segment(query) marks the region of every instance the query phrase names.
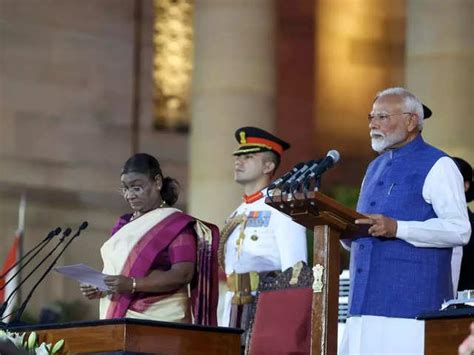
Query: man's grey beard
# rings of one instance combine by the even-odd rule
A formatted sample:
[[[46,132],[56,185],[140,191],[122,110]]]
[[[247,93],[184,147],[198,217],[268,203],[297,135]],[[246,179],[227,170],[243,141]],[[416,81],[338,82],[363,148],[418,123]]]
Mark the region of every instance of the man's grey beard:
[[[379,153],[383,152],[394,145],[400,142],[404,139],[404,132],[396,132],[392,134],[387,135],[377,130],[373,130],[370,132],[371,140],[371,145],[373,150]]]

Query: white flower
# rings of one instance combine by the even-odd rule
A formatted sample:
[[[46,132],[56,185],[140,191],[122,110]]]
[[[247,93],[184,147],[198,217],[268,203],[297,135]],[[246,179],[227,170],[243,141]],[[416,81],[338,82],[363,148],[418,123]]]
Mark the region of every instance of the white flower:
[[[45,344],[47,343],[43,342],[39,345],[37,345],[38,339],[39,339],[35,331],[30,333],[27,341],[24,341],[25,335],[27,333],[11,333],[7,331],[0,330],[0,338],[7,338],[21,351],[21,349],[27,349],[28,354],[45,355],[55,354],[59,352],[62,348],[65,342],[64,339],[62,339],[55,343],[53,347],[51,343]]]
[[[10,340],[14,343],[17,348],[21,348],[23,345],[25,334],[26,333],[20,333],[22,334],[17,333],[13,333],[7,332],[7,335]]]
[[[40,346],[35,349],[35,354],[38,355],[48,355],[50,354],[49,349],[47,344],[43,342]],[[50,343],[49,345],[51,345]]]

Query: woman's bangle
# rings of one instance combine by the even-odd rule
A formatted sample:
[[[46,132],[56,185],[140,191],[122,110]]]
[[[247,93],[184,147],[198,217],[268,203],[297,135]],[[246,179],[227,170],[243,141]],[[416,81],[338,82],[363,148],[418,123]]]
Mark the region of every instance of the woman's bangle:
[[[136,283],[136,279],[133,277],[131,277],[132,281],[132,288],[131,292],[132,294],[136,292],[136,288],[137,284]]]

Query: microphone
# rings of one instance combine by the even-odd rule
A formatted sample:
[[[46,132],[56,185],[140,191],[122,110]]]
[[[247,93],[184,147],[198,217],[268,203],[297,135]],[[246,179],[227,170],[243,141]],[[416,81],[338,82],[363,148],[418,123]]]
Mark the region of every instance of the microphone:
[[[53,237],[57,235],[61,232],[61,228],[57,226],[57,228],[49,232],[47,236],[39,243],[29,251],[22,256],[19,260],[5,271],[0,277],[0,278],[4,278],[9,272],[21,263],[21,269],[25,267],[44,247],[48,244]],[[30,254],[36,250],[38,248],[40,249],[33,255],[24,263],[21,262],[27,258]],[[19,271],[12,276],[10,280],[7,281],[0,289],[1,290],[9,283],[11,279],[19,273]]]
[[[268,191],[269,190],[276,188],[276,187],[284,182],[289,179],[292,175],[296,173],[305,165],[304,162],[299,162],[301,163],[296,164],[291,170],[287,172],[282,176],[273,181],[268,187]]]
[[[287,190],[294,182],[294,181],[308,170],[310,166],[311,166],[317,161],[315,160],[311,160],[307,162],[306,162],[301,169],[300,169],[295,173],[288,179],[282,184],[281,188],[282,192],[283,190]]]
[[[330,150],[324,159],[320,160],[320,163],[315,166],[311,169],[311,171],[306,177],[304,181],[304,185],[307,186],[307,182],[316,177],[316,178],[323,174],[324,172],[330,168],[336,163],[338,162],[340,158],[340,153],[336,150]]]
[[[295,184],[299,184],[304,181],[307,177],[309,175],[314,171],[321,162],[324,159],[319,159],[317,160],[313,160],[314,163],[302,174],[295,180]]]
[[[0,317],[2,317],[7,307],[9,302],[16,293],[20,288],[32,275],[51,255],[60,245],[63,242],[64,238],[68,236],[71,232],[70,227],[64,231],[62,236],[58,242],[52,250],[30,271],[26,277],[21,280],[17,286],[10,294],[6,300],[5,300],[0,308]],[[40,249],[28,260],[28,264],[34,256],[39,253]],[[8,280],[5,285],[9,283],[16,275],[18,272]],[[54,233],[62,231],[59,227],[54,230]]]
[[[87,221],[83,221],[75,235],[72,237],[74,238],[78,236],[82,230],[86,229],[88,227],[88,223]]]
[[[316,166],[315,166],[310,175],[315,176],[317,177],[321,175],[327,170],[333,166],[333,165],[339,161],[340,157],[340,153],[336,150],[330,150],[327,154],[325,158]]]
[[[75,234],[70,238],[43,274],[35,284],[30,291],[25,300],[18,309],[15,317],[13,322],[18,322],[20,319],[25,309],[27,304],[31,298],[34,292],[41,282],[47,275],[55,265],[58,260],[62,255],[75,238],[79,236],[82,230],[86,229],[88,226],[88,222],[84,221],[79,227]],[[69,228],[65,230],[71,233],[71,229]],[[68,236],[64,236],[61,241]]]

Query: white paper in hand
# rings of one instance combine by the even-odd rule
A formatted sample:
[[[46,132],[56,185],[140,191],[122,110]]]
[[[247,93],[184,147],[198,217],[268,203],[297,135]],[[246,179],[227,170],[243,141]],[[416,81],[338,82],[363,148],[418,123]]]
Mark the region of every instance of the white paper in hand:
[[[71,278],[82,283],[88,284],[97,287],[101,291],[107,291],[108,289],[104,282],[104,277],[108,275],[106,275],[84,264],[77,264],[71,265],[58,267],[54,268],[55,271],[62,274],[67,277]]]

